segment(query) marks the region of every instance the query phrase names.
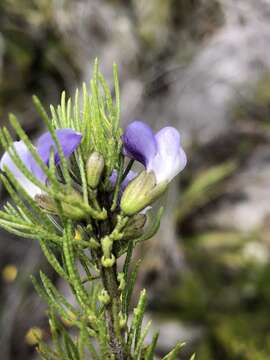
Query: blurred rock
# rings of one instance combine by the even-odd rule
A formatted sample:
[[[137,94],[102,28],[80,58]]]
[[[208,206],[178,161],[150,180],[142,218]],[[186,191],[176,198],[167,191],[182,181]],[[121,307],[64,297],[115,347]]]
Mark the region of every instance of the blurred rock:
[[[270,213],[270,194],[269,190],[270,176],[270,150],[268,145],[262,145],[253,151],[245,167],[235,175],[227,185],[226,190],[226,196],[207,218],[201,219],[206,227],[208,226],[238,230],[242,232],[251,232],[262,228],[269,223]]]
[[[150,343],[152,338],[157,331],[159,331],[159,336],[157,349],[157,353],[163,355],[167,354],[179,341],[184,342],[187,344],[182,350],[181,354],[185,354],[188,352],[192,352],[192,348],[194,348],[194,344],[202,337],[204,333],[203,329],[197,326],[193,326],[185,324],[175,319],[167,320],[159,318],[154,314],[150,313],[146,313],[143,324],[145,326],[149,320],[152,320],[152,324],[150,328],[149,332],[146,338],[146,342]]]
[[[179,51],[184,59],[183,50],[180,37],[179,42],[174,43],[175,55],[170,60],[170,66],[172,70],[168,72],[166,81],[170,85],[168,93],[161,96],[159,102],[154,98],[148,102],[145,118],[154,119],[155,123],[161,124],[169,119],[174,122],[177,127],[182,130],[184,139],[202,144],[212,140],[216,136],[223,134],[234,127],[234,123],[231,119],[231,112],[237,102],[248,96],[259,78],[270,66],[270,56],[264,52],[270,46],[270,27],[268,19],[270,5],[269,1],[238,1],[236,6],[234,1],[220,2],[224,18],[224,25],[202,43],[198,44],[190,60],[181,64],[181,57],[177,56]]]

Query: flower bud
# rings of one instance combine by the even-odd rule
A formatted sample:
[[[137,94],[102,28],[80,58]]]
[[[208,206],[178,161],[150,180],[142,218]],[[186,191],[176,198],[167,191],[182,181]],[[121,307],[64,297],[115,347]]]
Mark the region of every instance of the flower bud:
[[[81,196],[76,190],[72,190],[72,194],[65,196],[65,199],[61,201],[62,208],[65,215],[71,219],[76,220],[80,220],[84,219],[87,215],[83,210],[70,204],[75,201],[81,202],[82,200]],[[57,206],[53,198],[46,194],[39,194],[35,196],[35,199],[39,206],[45,210],[49,213],[56,214],[57,216],[58,212]]]
[[[63,211],[65,216],[73,220],[82,220],[87,217],[87,214],[82,210],[77,207],[75,207],[65,202],[62,202]]]
[[[129,219],[125,228],[123,237],[128,240],[136,238],[142,235],[144,226],[147,218],[145,214],[142,214],[140,213],[133,216]]]
[[[149,205],[159,197],[165,191],[167,187],[167,183],[156,184],[156,178],[154,172],[150,172],[142,171],[136,178],[130,182],[123,193],[120,204],[121,208],[125,214],[130,216],[135,214],[139,212]]]
[[[35,200],[41,208],[45,210],[49,213],[57,214],[57,210],[56,205],[54,201],[51,197],[46,194],[39,194],[35,196]]]
[[[102,155],[97,152],[93,152],[90,156],[87,162],[86,168],[87,170],[87,182],[89,186],[93,189],[96,189],[100,181],[104,168],[104,160],[102,156]]]
[[[80,193],[73,189],[71,193],[71,194],[65,196],[65,198],[61,203],[63,210],[64,214],[71,219],[76,220],[81,220],[88,216],[87,215],[84,211],[77,206],[72,205],[76,200],[78,203],[83,202],[83,200]]]

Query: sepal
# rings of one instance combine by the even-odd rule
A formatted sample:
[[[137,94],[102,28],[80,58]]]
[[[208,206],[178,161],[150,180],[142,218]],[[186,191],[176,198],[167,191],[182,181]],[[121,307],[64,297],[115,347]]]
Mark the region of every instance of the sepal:
[[[124,230],[123,237],[126,240],[128,240],[137,238],[143,234],[144,230],[144,226],[147,220],[147,216],[144,214],[139,213],[130,218],[129,219],[126,226]]]
[[[164,193],[167,187],[167,183],[165,182],[158,184],[156,182],[156,178],[154,172],[150,171],[150,172],[143,171],[133,180],[129,183],[124,192],[122,196],[120,205],[122,210],[125,214],[130,216],[140,212],[142,210],[151,204]]]

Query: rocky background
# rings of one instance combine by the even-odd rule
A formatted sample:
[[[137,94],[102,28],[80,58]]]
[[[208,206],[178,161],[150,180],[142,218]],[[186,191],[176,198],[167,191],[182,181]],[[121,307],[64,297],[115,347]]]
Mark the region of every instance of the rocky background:
[[[189,161],[188,167],[175,182],[165,200],[167,210],[158,236],[140,250],[143,261],[140,276],[140,286],[146,286],[149,292],[149,316],[154,317],[154,325],[161,328],[159,349],[160,355],[179,339],[187,342],[181,359],[187,359],[194,350],[199,360],[266,360],[270,358],[270,129],[270,0],[20,0],[0,0],[0,115],[1,127],[7,123],[7,115],[11,111],[18,115],[24,127],[33,138],[42,130],[40,120],[36,115],[31,104],[31,94],[36,93],[47,105],[59,102],[59,92],[65,88],[71,95],[82,81],[89,81],[94,58],[99,57],[104,75],[110,82],[113,61],[119,64],[122,101],[122,120],[124,125],[135,118],[150,122],[156,130],[170,122],[180,130]],[[12,360],[35,359],[35,353],[26,331],[33,326],[41,327],[44,338],[48,336],[44,305],[33,291],[29,276],[40,268],[50,271],[36,243],[13,237],[0,231],[0,339],[1,359]],[[6,193],[1,188],[1,203],[6,200]],[[66,291],[56,277],[55,282]]]

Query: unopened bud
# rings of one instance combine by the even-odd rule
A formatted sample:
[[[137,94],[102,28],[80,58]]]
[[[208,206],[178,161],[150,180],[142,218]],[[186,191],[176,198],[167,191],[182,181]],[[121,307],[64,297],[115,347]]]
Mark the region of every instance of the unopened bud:
[[[50,213],[56,214],[57,213],[57,209],[56,205],[54,201],[51,197],[46,194],[39,194],[35,196],[35,200],[38,204],[39,206],[45,210]]]
[[[125,228],[123,237],[126,239],[133,239],[138,237],[142,235],[144,226],[147,218],[145,214],[142,214],[140,213],[135,215],[130,218],[129,219]]]
[[[93,189],[96,189],[100,181],[104,168],[104,160],[102,155],[97,152],[93,152],[88,159],[86,168],[87,170],[87,181],[88,185]]]
[[[82,198],[80,194],[75,190],[72,190],[72,194],[66,195],[64,200],[61,200],[61,203],[64,214],[71,219],[76,220],[80,220],[84,219],[87,215],[83,210],[76,206],[76,207],[71,204],[75,202],[73,201],[82,202]],[[40,194],[35,196],[35,199],[39,206],[45,210],[49,213],[56,214],[58,214],[58,211],[57,206],[53,198],[46,194]]]
[[[80,193],[73,189],[71,193],[71,194],[65,196],[65,198],[61,203],[63,210],[64,214],[71,219],[76,220],[81,220],[88,216],[87,215],[84,211],[77,206],[72,205],[75,201],[79,203],[82,203],[83,201],[82,197]]]
[[[167,188],[167,184],[165,183],[156,184],[156,178],[154,172],[149,172],[143,171],[142,173],[129,183],[124,192],[122,196],[120,205],[122,210],[125,214],[130,216],[135,214],[139,212],[156,200]]]

